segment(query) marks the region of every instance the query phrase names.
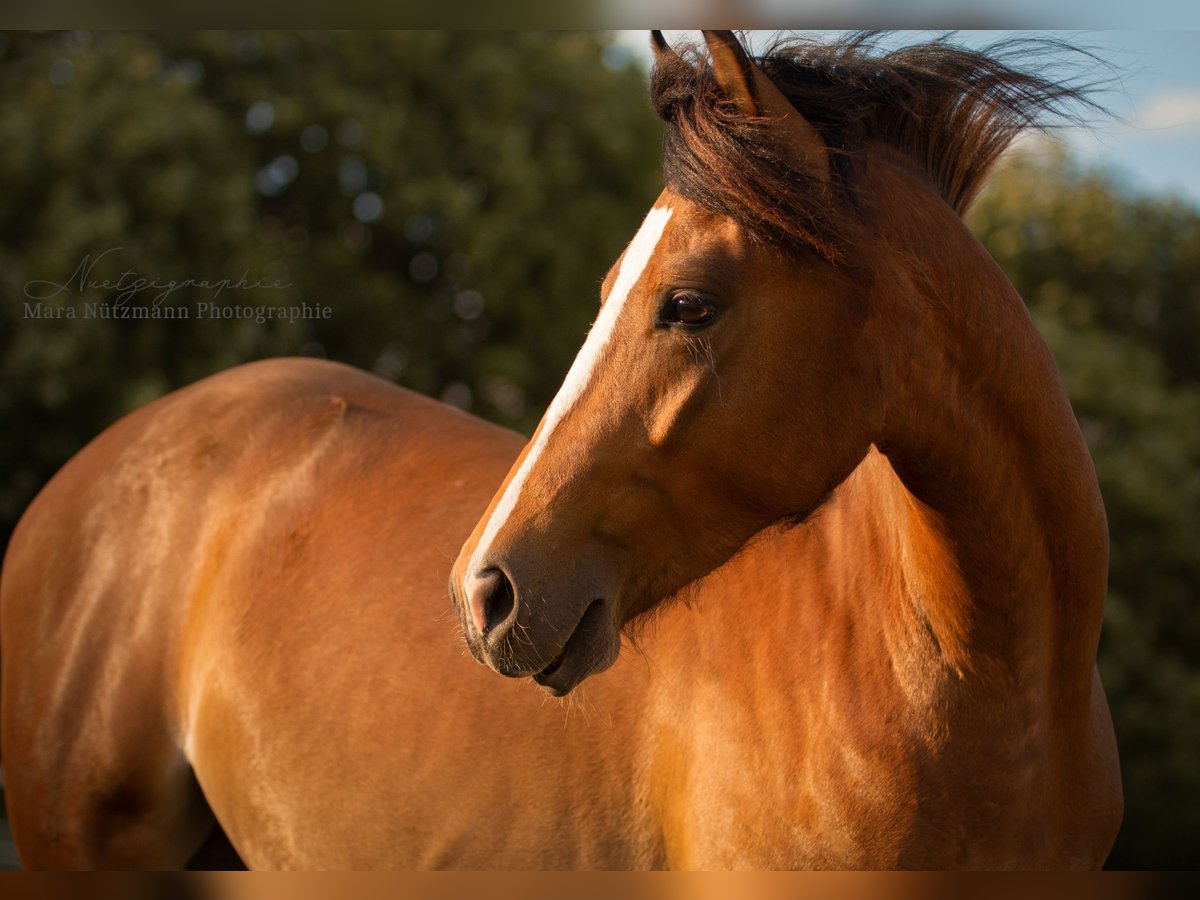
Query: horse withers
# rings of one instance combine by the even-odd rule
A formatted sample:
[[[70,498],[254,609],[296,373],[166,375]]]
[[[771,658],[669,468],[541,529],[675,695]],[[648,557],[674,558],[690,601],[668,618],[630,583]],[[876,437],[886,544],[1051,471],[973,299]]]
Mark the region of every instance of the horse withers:
[[[1010,138],[1076,92],[943,41],[883,54],[860,36],[832,45],[791,44],[752,60],[730,32],[706,32],[709,57],[673,51],[657,34],[652,100],[667,125],[665,189],[602,285],[600,314],[531,442],[343,366],[294,360],[250,364],[167,396],[114,425],[63,468],[31,506],[12,539],[2,578],[3,750],[14,835],[26,866],[180,866],[218,829],[251,867],[1096,867],[1104,861],[1122,815],[1116,747],[1095,660],[1107,574],[1107,529],[1094,471],[1051,357],[1012,287],[960,219]],[[447,581],[458,624],[445,619]]]

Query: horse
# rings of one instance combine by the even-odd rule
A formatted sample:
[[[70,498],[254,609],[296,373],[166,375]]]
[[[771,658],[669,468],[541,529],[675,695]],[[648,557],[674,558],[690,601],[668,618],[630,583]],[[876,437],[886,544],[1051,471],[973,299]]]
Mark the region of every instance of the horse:
[[[666,126],[663,191],[601,286],[598,318],[531,440],[332,361],[290,359],[252,362],[176,391],[121,419],[74,457],[34,500],[12,537],[2,573],[3,756],[13,837],[25,867],[176,868],[223,839],[250,868],[1091,868],[1103,864],[1123,815],[1117,746],[1095,661],[1106,589],[1108,528],[1093,466],[1051,356],[1013,287],[961,219],[1009,140],[1080,92],[943,40],[884,53],[864,35],[831,44],[792,43],[752,58],[732,32],[704,32],[704,45],[676,50],[656,32],[651,100]]]

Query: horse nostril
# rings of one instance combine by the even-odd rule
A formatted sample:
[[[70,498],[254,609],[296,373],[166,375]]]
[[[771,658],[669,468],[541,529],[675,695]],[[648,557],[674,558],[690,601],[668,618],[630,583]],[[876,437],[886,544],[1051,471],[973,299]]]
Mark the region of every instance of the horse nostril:
[[[472,619],[480,634],[486,636],[495,626],[508,618],[515,606],[515,592],[512,584],[504,572],[497,568],[488,568],[469,578],[465,587]]]

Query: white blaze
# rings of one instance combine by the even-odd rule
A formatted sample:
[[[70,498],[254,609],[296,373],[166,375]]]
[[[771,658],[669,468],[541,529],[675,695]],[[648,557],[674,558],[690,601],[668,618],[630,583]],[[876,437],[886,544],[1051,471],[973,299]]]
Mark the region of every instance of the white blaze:
[[[651,209],[626,251],[611,291],[561,387],[544,416],[537,437],[495,508],[468,564],[465,575],[469,579],[478,572],[484,555],[515,507],[524,484],[557,425],[581,397],[591,379],[594,368],[602,357],[629,294],[641,276],[661,238],[673,209],[664,206]]]

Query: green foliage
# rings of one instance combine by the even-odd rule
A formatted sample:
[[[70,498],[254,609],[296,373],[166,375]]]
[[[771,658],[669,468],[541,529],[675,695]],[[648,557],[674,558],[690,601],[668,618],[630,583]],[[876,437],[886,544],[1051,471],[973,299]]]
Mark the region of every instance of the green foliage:
[[[0,295],[0,411],[8,438],[0,443],[0,537],[5,537],[35,492],[71,454],[119,416],[170,389],[249,359],[295,353],[335,357],[520,429],[532,429],[595,315],[599,280],[657,193],[660,129],[649,108],[642,74],[631,66],[605,66],[605,43],[591,34],[403,32],[276,34],[13,34],[0,38]],[[113,301],[114,290],[64,291],[45,305],[77,310],[79,319],[26,319],[26,285],[33,280],[66,282],[81,260],[105,254],[92,276],[115,281],[126,268],[146,278],[283,282],[284,290],[178,289],[161,305],[329,306],[328,320],[256,322],[252,320],[122,321],[82,318],[85,302]],[[129,305],[149,307],[157,291],[142,291]]]
[[[1108,514],[1111,539],[1110,586],[1099,664],[1113,713],[1121,753],[1126,797],[1126,820],[1109,864],[1115,867],[1186,868],[1196,864],[1195,835],[1200,834],[1200,632],[1200,559],[1196,542],[1200,529],[1200,300],[1200,210],[1170,198],[1125,196],[1105,173],[1081,171],[1059,151],[1015,157],[997,176],[971,217],[974,228],[1015,282],[1055,355],[1095,462]]]

